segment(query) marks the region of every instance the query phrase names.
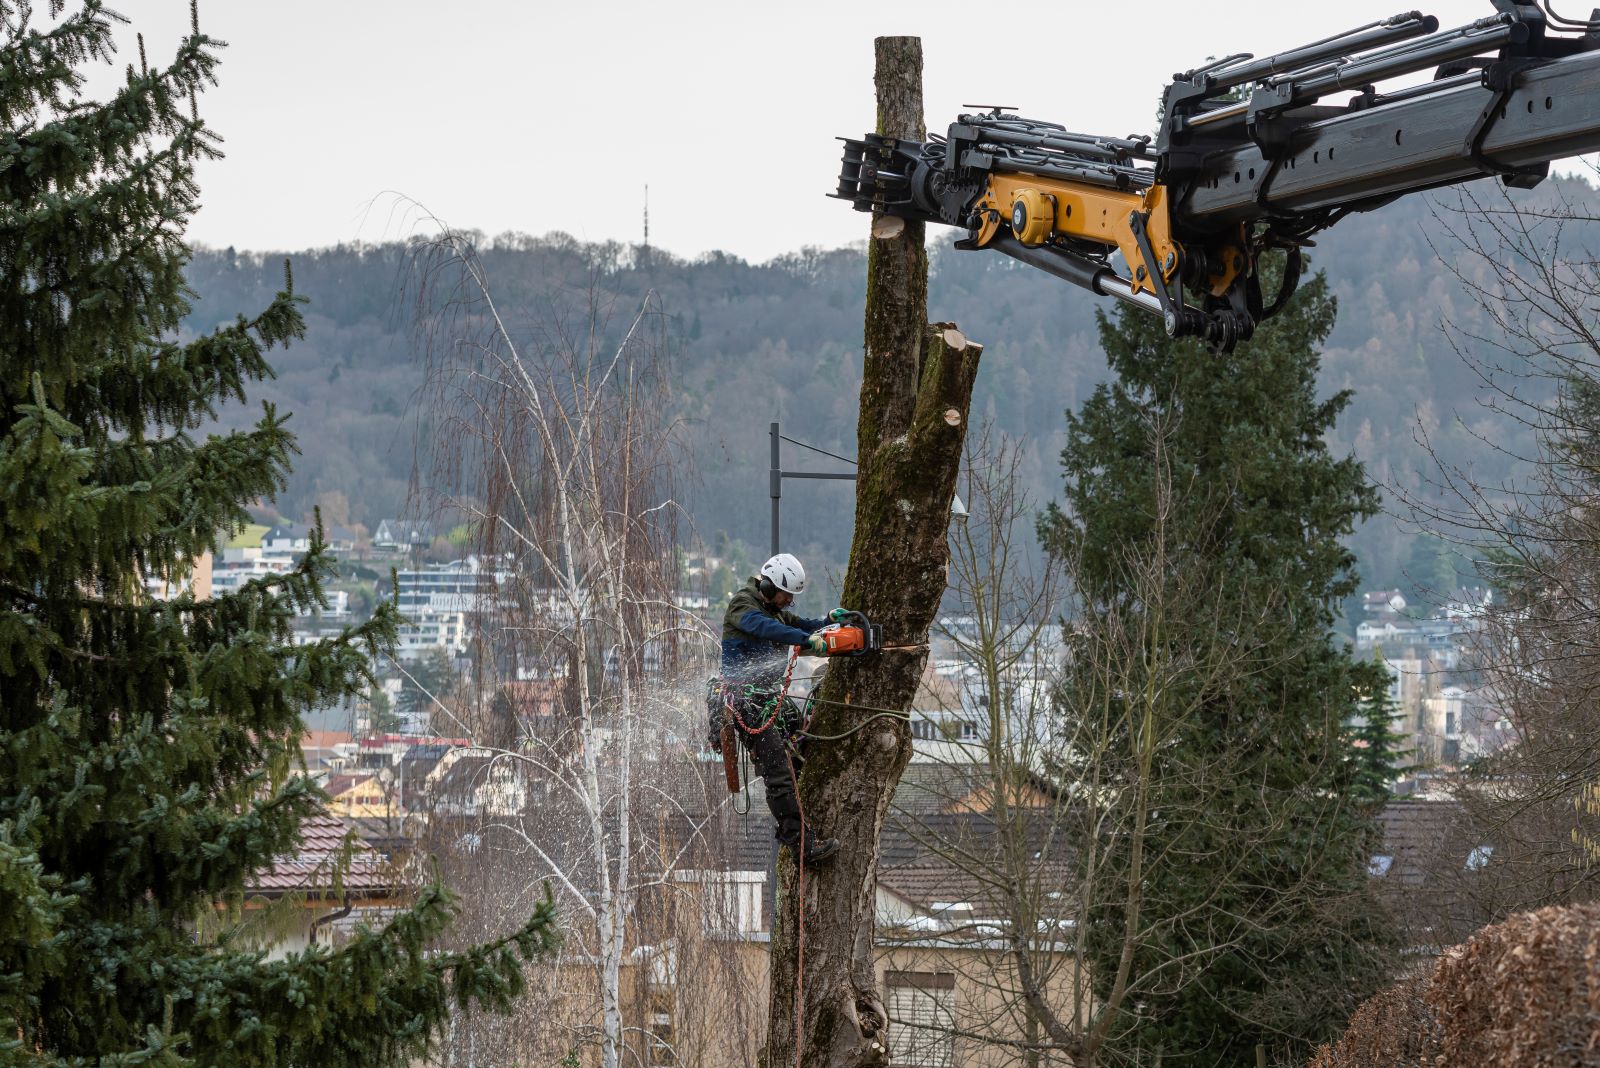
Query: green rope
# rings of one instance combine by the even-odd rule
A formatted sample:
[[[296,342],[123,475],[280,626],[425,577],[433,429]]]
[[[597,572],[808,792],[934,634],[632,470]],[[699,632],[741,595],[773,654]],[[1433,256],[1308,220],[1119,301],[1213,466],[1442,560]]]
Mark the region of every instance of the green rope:
[[[843,733],[830,735],[805,732],[804,737],[807,740],[832,741],[845,739],[859,732],[875,720],[887,718],[893,718],[909,723],[911,719],[910,714],[902,712],[882,711],[873,714]]]
[[[853,727],[840,734],[826,735],[803,732],[803,738],[826,741],[840,740],[850,737],[859,732],[878,719],[893,718],[909,723],[913,717],[908,711],[879,708],[851,703],[822,699],[814,694],[807,697],[808,713],[811,703],[826,704],[844,708],[849,708],[874,713]],[[809,714],[803,717],[807,722],[811,718]]]

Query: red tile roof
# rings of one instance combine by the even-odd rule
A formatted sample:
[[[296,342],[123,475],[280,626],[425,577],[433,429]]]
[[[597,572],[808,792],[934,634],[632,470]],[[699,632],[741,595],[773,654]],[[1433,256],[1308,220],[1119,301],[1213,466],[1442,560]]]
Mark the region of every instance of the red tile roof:
[[[343,773],[330,776],[324,788],[330,797],[336,797],[346,792],[354,787],[374,778],[374,774],[369,772],[361,773]]]
[[[274,897],[293,892],[323,898],[344,895],[367,897],[388,897],[395,891],[395,880],[384,857],[362,842],[351,821],[327,814],[306,820],[302,825],[302,842],[295,855],[276,858],[267,870],[255,874],[246,884],[247,895]]]
[[[302,748],[307,750],[326,749],[331,749],[338,745],[350,743],[353,739],[348,732],[325,730],[306,730],[302,736],[301,741]]]

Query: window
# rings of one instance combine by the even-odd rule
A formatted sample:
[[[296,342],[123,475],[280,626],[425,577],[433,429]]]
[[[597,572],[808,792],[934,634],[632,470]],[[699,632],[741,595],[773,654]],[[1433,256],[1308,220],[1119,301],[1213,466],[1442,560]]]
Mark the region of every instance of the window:
[[[653,1068],[675,1068],[679,1063],[676,1042],[674,1018],[677,984],[677,966],[676,951],[668,946],[654,949],[648,966],[645,993],[647,1000],[643,1038],[645,1049],[644,1064]]]
[[[646,1045],[646,1064],[656,1068],[660,1066],[677,1066],[678,1060],[672,1016],[670,1011],[658,1011],[648,1014],[644,1038]]]
[[[1484,844],[1471,850],[1466,860],[1465,869],[1474,871],[1481,870],[1487,866],[1492,856],[1494,850],[1492,845]]]
[[[953,973],[916,972],[888,972],[885,977],[889,1022],[889,1042],[892,1064],[909,1068],[954,1068],[954,1037],[948,1029],[954,1026],[952,1011],[955,981]]]
[[[766,929],[766,915],[762,907],[767,875],[764,871],[742,871],[682,870],[673,874],[676,882],[701,884],[701,914],[706,932],[723,934],[759,932]]]

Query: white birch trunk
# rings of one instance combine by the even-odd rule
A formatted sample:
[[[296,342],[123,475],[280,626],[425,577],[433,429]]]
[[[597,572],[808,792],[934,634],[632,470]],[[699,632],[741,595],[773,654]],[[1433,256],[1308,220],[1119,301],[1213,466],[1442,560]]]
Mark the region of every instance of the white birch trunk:
[[[657,413],[638,394],[650,388],[628,352],[657,299],[648,294],[614,353],[598,355],[600,310],[591,299],[585,340],[549,339],[524,357],[491,295],[486,274],[466,238],[446,229],[432,253],[461,274],[448,302],[480,335],[450,340],[451,354],[440,367],[442,389],[463,411],[460,428],[481,445],[484,480],[498,480],[515,516],[471,504],[468,512],[539,565],[567,619],[537,619],[525,630],[558,649],[573,675],[570,690],[577,752],[548,751],[548,760],[508,749],[505,758],[524,761],[566,791],[586,863],[559,871],[554,852],[541,845],[537,826],[505,826],[581,909],[590,931],[599,1006],[599,1044],[602,1068],[621,1068],[628,1032],[620,984],[636,897],[632,816],[639,707],[646,694],[635,678],[649,646],[679,624],[655,618],[674,609],[654,569],[663,567],[652,533],[674,504],[657,491],[665,438]],[[506,419],[516,422],[517,432],[501,438]],[[523,486],[537,486],[537,502],[523,496]],[[549,526],[522,528],[536,516]],[[606,675],[611,662],[617,667],[615,684]]]

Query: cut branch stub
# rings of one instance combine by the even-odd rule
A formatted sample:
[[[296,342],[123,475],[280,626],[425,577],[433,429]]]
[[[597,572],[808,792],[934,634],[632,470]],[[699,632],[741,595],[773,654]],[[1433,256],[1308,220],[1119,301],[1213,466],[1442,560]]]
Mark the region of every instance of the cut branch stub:
[[[872,234],[875,239],[886,240],[901,236],[904,232],[906,225],[905,220],[896,216],[880,215],[874,218],[872,226]]]

